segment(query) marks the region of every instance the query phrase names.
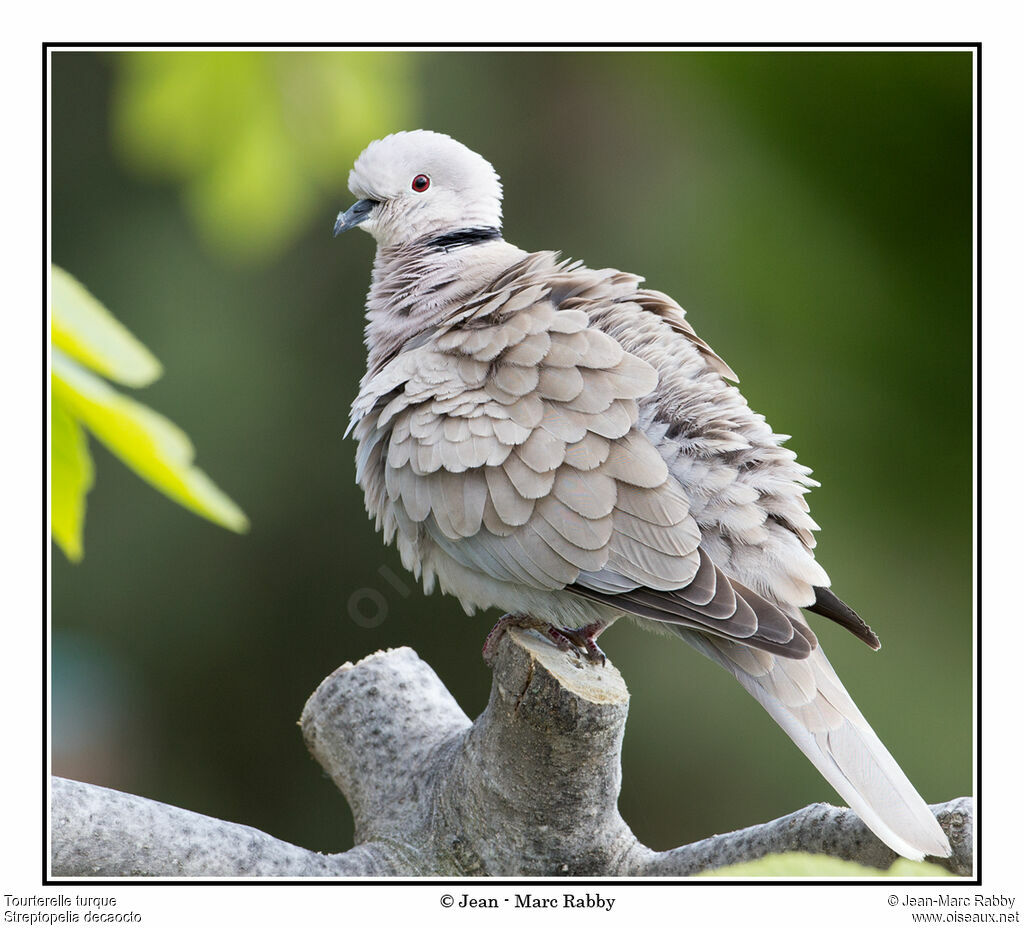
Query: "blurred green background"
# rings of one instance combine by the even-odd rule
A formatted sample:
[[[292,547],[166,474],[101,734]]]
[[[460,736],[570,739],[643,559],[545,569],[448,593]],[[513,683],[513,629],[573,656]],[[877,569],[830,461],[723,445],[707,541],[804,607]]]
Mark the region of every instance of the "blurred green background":
[[[591,264],[631,270],[680,300],[697,330],[740,374],[744,393],[824,484],[809,497],[821,531],[818,554],[837,591],[869,621],[884,641],[877,655],[823,619],[812,622],[838,672],[911,779],[930,803],[972,793],[972,60],[968,52],[306,52],[55,52],[52,57],[52,253],[164,362],[165,377],[135,395],[181,424],[197,445],[197,463],[247,512],[253,528],[241,538],[198,519],[156,493],[93,442],[97,474],[88,502],[84,562],[73,567],[53,549],[53,771],[250,825],[317,851],[343,851],[352,839],[347,804],[306,753],[296,723],[307,695],[338,665],[381,648],[409,645],[428,661],[471,717],[486,703],[490,678],[478,652],[495,615],[466,618],[454,600],[424,597],[367,521],[354,479],[354,444],[341,439],[363,367],[362,307],[374,249],[369,235],[330,236],[334,215],[352,201],[344,185],[353,159],[372,138],[405,127],[447,131],[495,163],[506,189],[506,238],[530,250],[553,248]],[[622,813],[642,840],[661,849],[775,817],[835,794],[734,680],[694,653],[620,622],[601,641],[633,691],[623,756]]]

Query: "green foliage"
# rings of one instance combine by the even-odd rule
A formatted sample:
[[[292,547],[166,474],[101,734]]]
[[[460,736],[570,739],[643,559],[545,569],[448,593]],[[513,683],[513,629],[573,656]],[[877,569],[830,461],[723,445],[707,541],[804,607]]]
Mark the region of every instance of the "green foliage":
[[[898,879],[938,879],[951,877],[950,872],[938,865],[925,862],[916,862],[900,858],[887,870],[880,870],[860,864],[823,855],[799,852],[767,855],[759,860],[727,866],[701,875],[731,879],[743,879],[765,877],[785,877],[850,878],[877,879],[883,877]]]
[[[84,430],[59,401],[51,400],[51,533],[70,560],[78,562],[83,557],[82,540],[85,511],[85,496],[91,488],[93,480],[93,468]]]
[[[158,360],[73,277],[54,265],[51,274],[51,534],[71,561],[81,560],[86,496],[94,479],[85,428],[148,482],[185,507],[233,531],[244,531],[249,525],[244,513],[201,471],[190,464],[195,452],[186,435],[168,419],[118,392],[89,369],[126,385],[144,386],[162,374]]]
[[[107,378],[129,386],[141,387],[153,382],[163,373],[160,363],[91,293],[72,276],[54,265],[51,275],[51,344],[66,355]]]
[[[403,127],[412,108],[408,56],[384,52],[330,52],[306,53],[238,51],[118,52],[114,111],[115,143],[131,166],[143,174],[168,178],[182,183],[187,207],[207,244],[238,259],[265,258],[279,253],[303,228],[314,212],[325,210],[325,195],[343,187],[354,156],[371,139]]]

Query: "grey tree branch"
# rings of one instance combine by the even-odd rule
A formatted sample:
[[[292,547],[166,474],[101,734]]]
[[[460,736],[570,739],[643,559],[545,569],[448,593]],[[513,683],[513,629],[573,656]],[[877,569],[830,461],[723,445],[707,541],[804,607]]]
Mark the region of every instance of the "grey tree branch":
[[[354,665],[345,664],[324,680],[307,703],[300,722],[308,749],[345,795],[354,813],[356,847],[341,854],[322,854],[296,847],[257,830],[100,787],[52,778],[52,876],[205,876],[344,877],[367,876],[687,876],[781,851],[804,850],[886,868],[896,857],[850,811],[818,803],[778,820],[658,853],[639,843],[619,814],[620,750],[630,697],[614,666],[597,667],[559,650],[533,633],[512,629],[498,644],[489,705],[474,723],[467,718],[429,666],[407,648],[373,654]],[[973,860],[973,803],[968,797],[933,807],[953,845],[954,857],[942,863],[957,875],[970,874]]]

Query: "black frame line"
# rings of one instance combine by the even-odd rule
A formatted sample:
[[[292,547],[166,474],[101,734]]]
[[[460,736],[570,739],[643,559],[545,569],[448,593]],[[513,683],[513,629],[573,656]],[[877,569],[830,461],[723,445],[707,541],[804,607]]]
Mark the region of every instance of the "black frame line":
[[[360,49],[381,48],[408,51],[473,50],[477,51],[554,49],[601,51],[658,49],[684,51],[707,49],[761,50],[770,49],[847,49],[855,51],[898,49],[974,50],[974,137],[975,146],[974,223],[975,370],[974,385],[975,448],[974,459],[976,490],[974,505],[975,553],[975,678],[974,721],[976,741],[974,796],[975,820],[975,878],[955,881],[952,885],[982,886],[982,689],[980,685],[982,642],[982,377],[982,42],[791,42],[613,43],[549,42],[513,43],[397,43],[375,42],[345,44],[316,42],[111,42],[42,42],[42,368],[43,372],[42,417],[48,423],[47,373],[49,350],[48,297],[49,274],[48,149],[50,138],[48,117],[49,93],[48,69],[51,50],[80,49],[108,50],[132,48],[227,49]],[[519,879],[506,877],[335,879],[191,879],[144,878],[52,879],[49,874],[49,801],[50,761],[48,739],[50,629],[47,621],[50,586],[48,559],[50,548],[48,517],[48,429],[44,428],[42,440],[43,605],[42,614],[42,886],[332,886],[612,886],[728,887],[733,886],[823,886],[846,887],[879,886],[951,886],[950,878],[934,880],[884,879],[867,880],[797,879],[724,880],[719,878],[640,878],[618,877]]]

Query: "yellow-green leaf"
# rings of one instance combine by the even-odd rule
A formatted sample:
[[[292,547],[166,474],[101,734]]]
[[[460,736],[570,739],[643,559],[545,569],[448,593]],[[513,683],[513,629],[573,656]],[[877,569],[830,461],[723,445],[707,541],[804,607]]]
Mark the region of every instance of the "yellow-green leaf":
[[[888,870],[882,870],[824,855],[799,852],[768,855],[758,860],[726,866],[700,875],[730,879],[782,877],[856,878],[867,879],[892,878],[917,878],[926,879],[949,878],[953,875],[944,868],[935,864],[898,859]]]
[[[51,340],[53,345],[91,369],[115,381],[132,386],[143,386],[158,378],[162,372],[161,365],[146,347],[140,342],[76,279],[58,266],[51,265]]]
[[[82,535],[85,513],[85,497],[92,485],[93,467],[84,432],[59,399],[53,398],[51,404],[51,535],[71,561],[80,561],[83,553]]]
[[[117,151],[133,169],[150,176],[171,178],[181,184],[185,204],[204,239],[219,252],[241,261],[266,259],[280,253],[312,221],[323,223],[326,202],[336,209],[350,196],[343,188],[353,158],[372,139],[415,122],[413,102],[416,92],[415,57],[404,52],[326,51],[321,52],[168,50],[116,53],[113,106],[113,140]]]
[[[248,520],[236,504],[213,483],[205,473],[192,465],[194,449],[184,432],[162,415],[114,390],[104,381],[90,373],[55,347],[51,355],[52,393],[54,398],[64,404],[68,412],[144,479],[182,505],[224,527],[240,532],[248,529]]]

